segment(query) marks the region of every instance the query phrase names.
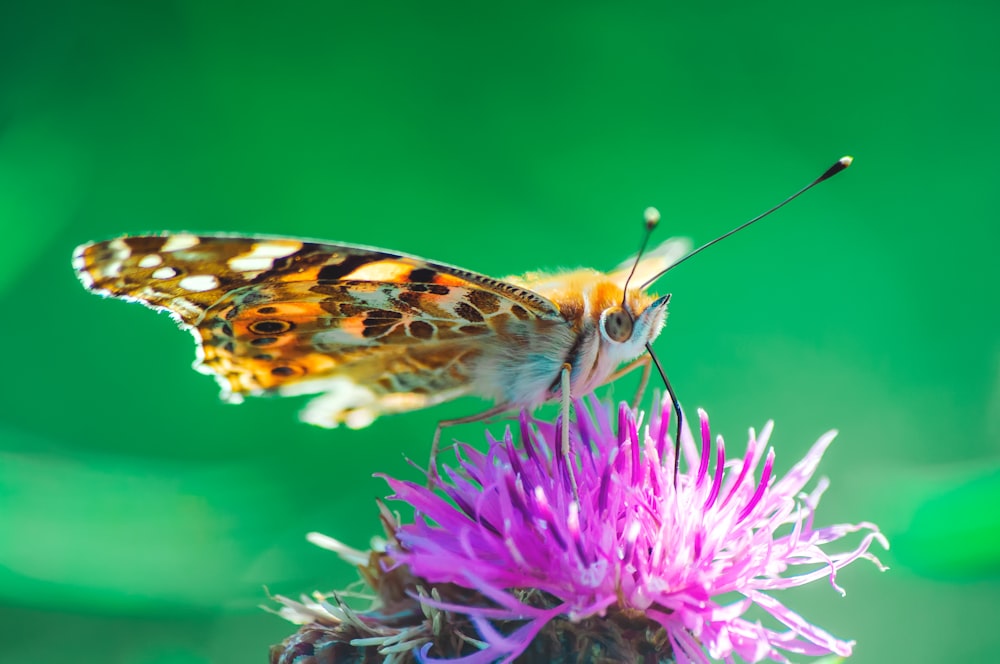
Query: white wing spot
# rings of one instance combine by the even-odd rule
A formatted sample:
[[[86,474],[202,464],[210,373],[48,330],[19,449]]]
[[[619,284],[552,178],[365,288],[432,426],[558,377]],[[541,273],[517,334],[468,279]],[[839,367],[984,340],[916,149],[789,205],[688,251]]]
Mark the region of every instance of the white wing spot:
[[[144,256],[138,263],[139,268],[151,268],[156,267],[162,264],[163,260],[161,256],[157,254],[151,254]]]
[[[273,240],[256,243],[250,253],[247,257],[263,257],[280,258],[288,256],[300,250],[303,246],[302,242],[294,240]]]
[[[116,258],[126,258],[130,255],[131,251],[124,238],[115,238],[107,243],[108,248],[114,251]]]
[[[161,248],[162,252],[172,252],[187,249],[196,246],[200,241],[197,236],[190,234],[178,234],[168,236],[165,242]]]
[[[178,285],[182,288],[190,291],[201,292],[216,289],[219,285],[219,281],[217,277],[213,275],[193,275],[182,278]]]
[[[260,272],[270,270],[273,266],[273,258],[256,258],[236,257],[229,260],[229,267],[236,272]]]
[[[258,272],[272,269],[274,259],[286,257],[298,251],[303,247],[301,242],[291,240],[285,241],[279,240],[256,242],[250,251],[232,258],[228,262],[230,268],[239,272]]]
[[[154,271],[151,275],[152,278],[157,279],[168,279],[173,277],[178,274],[177,270],[171,267],[163,267]]]

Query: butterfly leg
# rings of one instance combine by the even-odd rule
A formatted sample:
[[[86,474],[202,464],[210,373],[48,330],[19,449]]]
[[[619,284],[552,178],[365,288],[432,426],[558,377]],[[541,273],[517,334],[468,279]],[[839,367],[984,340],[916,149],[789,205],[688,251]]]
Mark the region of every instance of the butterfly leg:
[[[437,471],[437,457],[440,451],[440,439],[444,429],[458,425],[485,421],[511,410],[510,406],[506,404],[500,404],[481,413],[460,418],[440,421],[437,426],[432,440],[432,444],[427,472],[428,476],[428,487],[432,488],[439,483],[440,477]]]
[[[561,371],[561,415],[562,419],[561,436],[561,456],[566,465],[575,501],[579,503],[578,487],[575,476],[570,446],[570,428],[569,421],[571,402],[571,364],[564,364]]]
[[[621,378],[642,366],[643,370],[638,388],[631,404],[633,410],[638,409],[648,384],[652,368],[651,359],[648,354],[644,354],[615,373],[606,381],[607,385]]]
[[[639,385],[631,405],[633,410],[637,410],[641,403],[651,375],[652,367],[650,356],[644,354],[638,361],[643,365],[643,369]]]

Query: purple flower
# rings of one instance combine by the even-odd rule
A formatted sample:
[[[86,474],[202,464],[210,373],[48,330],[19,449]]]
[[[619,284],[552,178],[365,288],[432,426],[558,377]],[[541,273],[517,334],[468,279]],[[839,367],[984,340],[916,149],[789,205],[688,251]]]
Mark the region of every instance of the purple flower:
[[[421,651],[424,661],[509,662],[552,636],[543,629],[586,624],[591,631],[609,624],[647,642],[659,659],[681,662],[785,660],[785,654],[849,656],[854,642],[839,640],[783,605],[771,592],[825,578],[840,593],[835,572],[860,557],[881,564],[868,550],[874,540],[887,549],[886,539],[871,522],[815,527],[812,517],[829,481],[821,477],[811,491],[803,494],[835,432],[824,434],[801,461],[780,479],[773,472],[774,450],[767,448],[773,425],[768,422],[758,437],[752,429],[744,456],[728,460],[721,436],[713,447],[706,413],[699,411],[700,446],[687,431],[682,436],[682,453],[687,465],[674,480],[673,445],[668,436],[669,409],[665,406],[641,427],[625,404],[619,407],[616,434],[608,408],[594,402],[591,407],[576,403],[577,421],[570,425],[574,473],[579,489],[576,501],[565,463],[558,455],[559,425],[520,416],[521,446],[516,446],[509,428],[500,442],[491,437],[487,453],[457,444],[458,468],[443,467],[444,485],[436,491],[416,483],[386,477],[398,500],[413,506],[418,516],[412,524],[396,525],[386,555],[427,586],[474,590],[461,601],[445,593],[418,598],[423,606],[470,621],[480,635],[474,652],[453,660],[434,659],[433,638],[425,641]],[[830,552],[828,545],[854,532],[860,540],[843,552]],[[770,616],[766,625],[744,616],[754,605]]]

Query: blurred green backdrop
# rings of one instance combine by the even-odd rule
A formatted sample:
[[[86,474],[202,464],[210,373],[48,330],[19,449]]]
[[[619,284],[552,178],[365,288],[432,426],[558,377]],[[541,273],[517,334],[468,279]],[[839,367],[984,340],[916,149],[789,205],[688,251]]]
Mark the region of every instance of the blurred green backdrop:
[[[238,407],[221,404],[213,381],[191,371],[192,341],[163,315],[87,294],[74,279],[69,260],[75,244],[125,233],[176,230],[288,234],[387,246],[499,276],[545,267],[612,266],[636,249],[643,207],[657,204],[665,215],[659,237],[677,233],[703,242],[776,202],[846,153],[856,156],[854,167],[760,225],[673,272],[659,287],[674,293],[670,323],[656,346],[686,407],[705,406],[717,430],[740,447],[747,427],[775,418],[778,465],[786,469],[829,427],[842,431],[822,469],[834,481],[818,516],[822,522],[873,520],[893,541],[885,575],[862,563],[843,572],[844,600],[822,583],[783,599],[840,637],[857,639],[856,662],[985,661],[996,656],[999,601],[1000,338],[997,313],[1000,122],[1000,10],[995,3],[945,2],[736,3],[695,6],[595,3],[248,3],[183,0],[62,2],[43,0],[0,8],[0,342],[5,349],[0,396],[0,662],[265,662],[267,648],[294,628],[258,608],[266,594],[340,588],[356,578],[352,569],[303,540],[316,529],[363,548],[378,530],[373,499],[387,490],[371,473],[413,474],[403,455],[424,461],[435,421],[481,408],[473,399],[383,421],[361,432],[318,430],[298,423],[293,400],[254,400]],[[482,431],[467,427],[457,435],[479,441]]]

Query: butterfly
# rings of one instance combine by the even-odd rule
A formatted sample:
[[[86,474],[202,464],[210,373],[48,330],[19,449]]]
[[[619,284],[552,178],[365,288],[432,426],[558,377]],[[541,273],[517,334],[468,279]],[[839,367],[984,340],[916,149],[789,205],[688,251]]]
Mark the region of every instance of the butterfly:
[[[316,395],[301,414],[304,421],[324,427],[366,427],[383,414],[416,410],[471,394],[494,401],[494,407],[478,415],[440,422],[432,440],[430,475],[431,481],[442,427],[476,421],[559,398],[566,423],[571,401],[642,365],[645,387],[652,361],[660,371],[675,414],[674,478],[677,482],[683,410],[650,345],[664,327],[670,294],[658,298],[645,290],[668,270],[775,212],[808,190],[849,167],[854,159],[845,155],[806,186],[759,215],[691,251],[686,240],[670,239],[644,255],[646,243],[660,216],[653,207],[646,210],[646,232],[639,254],[607,273],[585,268],[548,274],[538,272],[498,279],[446,264],[375,247],[279,237],[177,234],[124,237],[78,246],[72,260],[79,279],[88,290],[165,311],[194,336],[197,350],[196,369],[217,378],[224,399],[238,403],[246,395]],[[575,494],[568,427],[562,426],[561,455]]]
[[[376,247],[288,238],[171,234],[123,237],[79,246],[72,261],[81,283],[92,292],[168,312],[180,326],[193,334],[197,348],[196,370],[215,377],[225,400],[237,402],[245,395],[317,395],[302,412],[302,420],[324,427],[365,427],[381,415],[424,408],[467,395],[483,397],[496,405],[482,416],[538,405],[560,397],[566,403],[616,378],[623,363],[632,362],[623,372],[644,363],[648,378],[648,358],[640,357],[664,326],[669,295],[661,297],[645,292],[645,282],[681,258],[689,248],[687,240],[671,238],[638,259],[629,259],[610,272],[582,269],[548,273],[536,272],[498,279],[446,264]],[[626,288],[633,268],[633,279],[644,286]]]

